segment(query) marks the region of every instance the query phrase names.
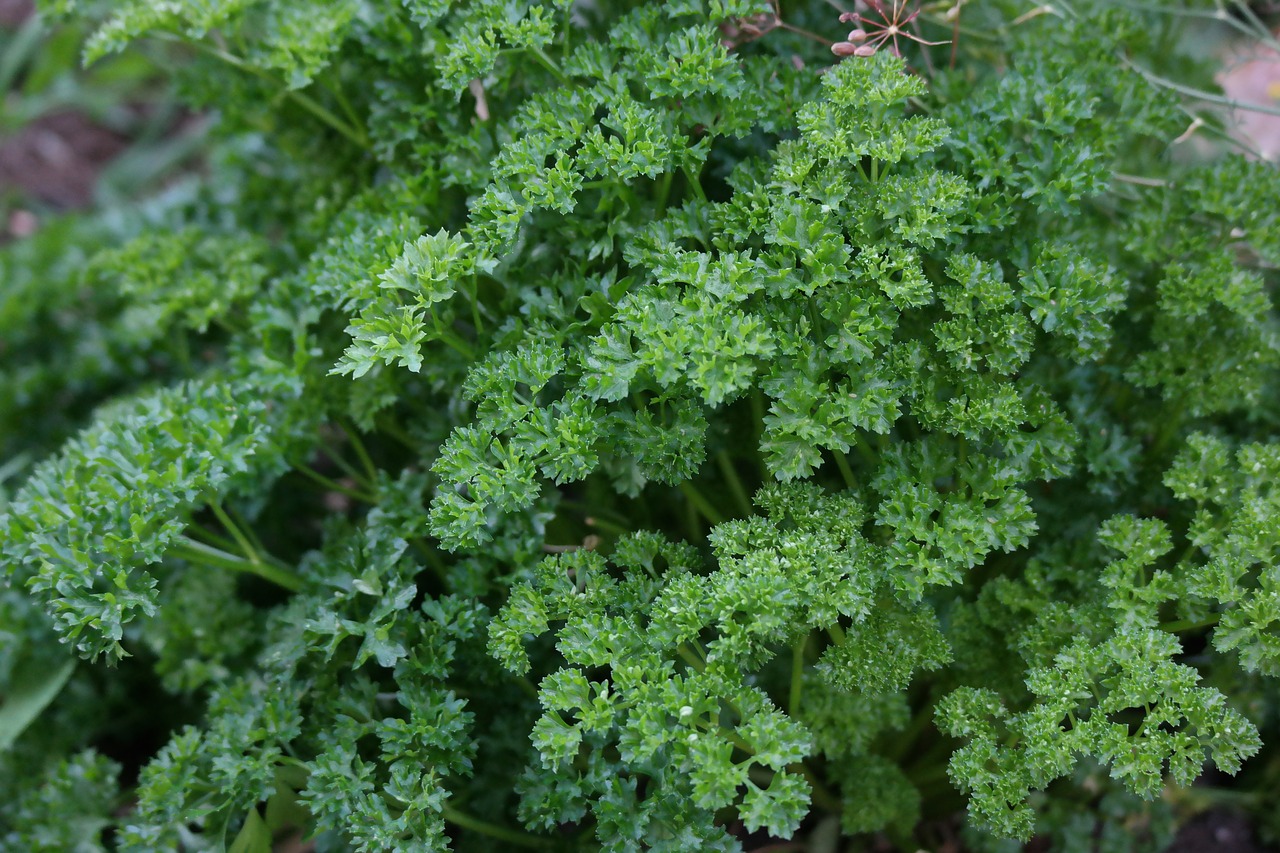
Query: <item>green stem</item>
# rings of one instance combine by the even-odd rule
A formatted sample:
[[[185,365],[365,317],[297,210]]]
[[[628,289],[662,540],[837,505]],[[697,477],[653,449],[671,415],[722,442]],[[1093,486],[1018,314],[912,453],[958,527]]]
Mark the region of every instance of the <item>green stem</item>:
[[[271,562],[253,562],[225,552],[188,537],[184,537],[168,549],[168,554],[188,561],[213,567],[252,574],[290,591],[299,591],[303,584],[302,580],[285,566]]]
[[[752,503],[728,453],[722,450],[717,455],[717,463],[726,481],[733,496],[744,516],[749,516],[753,514],[754,510]]]
[[[686,481],[680,484],[680,490],[704,518],[714,526],[724,522],[724,517],[704,495],[693,486],[691,482]]]
[[[444,328],[436,318],[436,338],[462,355],[470,361],[475,359],[475,354],[472,347],[452,332]]]
[[[838,645],[845,643],[845,632],[838,624],[834,623],[826,629],[833,642]]]
[[[327,91],[332,95],[347,118],[349,125],[359,130],[362,136],[367,139],[367,133],[362,120],[352,106],[339,83],[332,79],[326,79],[321,82]]]
[[[378,419],[377,424],[378,429],[386,433],[398,442],[406,449],[412,451],[418,450],[418,444],[412,437],[399,423],[394,417],[387,415]]]
[[[837,451],[833,451],[833,456],[836,466],[849,489],[855,489],[857,484],[855,478],[844,453]]]
[[[468,290],[468,294],[470,298],[471,306],[472,320],[477,337],[482,333],[484,326],[482,318],[478,290],[479,285],[473,276],[470,282]]]
[[[833,794],[817,777],[816,773],[805,762],[798,762],[788,767],[798,773],[810,784],[813,794],[813,802],[829,813],[840,814],[843,810],[843,804],[839,797]]]
[[[767,413],[765,394],[757,387],[752,389],[749,399],[752,422],[752,450],[762,482],[767,483],[772,477],[763,455],[760,451],[764,440],[765,426],[764,420]]]
[[[927,727],[933,716],[930,708],[926,706],[916,713],[905,730],[895,740],[893,749],[887,751],[887,757],[897,764],[902,764],[904,759],[911,753],[920,736]]]
[[[193,523],[188,526],[186,533],[188,535],[197,537],[205,543],[221,549],[225,551],[231,551],[236,548],[236,544],[232,541],[216,534],[199,525]]]
[[[332,448],[322,442],[320,447],[328,458],[347,476],[359,485],[372,491],[372,484],[365,481],[365,477],[359,472],[338,453]]]
[[[624,525],[613,522],[595,515],[587,516],[585,522],[589,527],[617,535],[624,535],[632,532],[632,528]]]
[[[706,666],[705,662],[686,646],[682,644],[677,647],[677,654],[691,667],[696,671],[700,673],[704,671]]]
[[[532,46],[527,49],[538,61],[542,65],[561,82],[565,83],[569,82],[569,78],[555,62],[552,58],[547,55],[540,47]]]
[[[441,811],[441,815],[447,821],[465,829],[479,833],[510,844],[529,849],[550,849],[553,844],[552,839],[537,836],[484,821],[451,806],[444,806]]]
[[[658,194],[656,208],[660,211],[665,211],[668,201],[671,187],[673,183],[674,175],[674,170],[665,172],[661,181],[658,186]]]
[[[367,473],[368,478],[367,485],[372,488],[378,479],[378,471],[358,434],[357,430],[353,427],[349,427],[345,424],[340,424],[359,460]]]
[[[538,688],[527,677],[519,676],[515,676],[514,680],[518,687],[529,696],[536,701],[540,701],[540,696]]]
[[[1159,630],[1170,633],[1177,633],[1193,631],[1216,626],[1220,620],[1220,615],[1216,614],[1210,617],[1199,620],[1184,619],[1163,623],[1158,626]]]
[[[327,109],[308,96],[296,90],[288,90],[286,96],[314,116],[361,148],[368,149],[370,144],[366,136],[360,131],[348,125]]]
[[[591,518],[593,527],[596,523],[606,529],[613,529],[619,532],[630,532],[632,528],[628,526],[628,519],[621,514],[604,507],[592,507],[578,501],[567,498],[562,498],[559,503],[560,507],[580,512]],[[613,519],[606,522],[605,517]]]
[[[708,199],[702,186],[699,178],[688,165],[682,166],[682,171],[690,188],[699,201],[706,203]]]
[[[338,492],[361,502],[371,504],[377,504],[377,499],[372,496],[347,487],[335,481],[320,474],[309,467],[301,464],[295,464],[294,469],[305,476],[332,491]]]
[[[1170,803],[1175,806],[1185,806],[1197,812],[1225,803],[1235,805],[1257,805],[1261,799],[1263,792],[1237,791],[1212,787],[1198,787],[1167,789],[1166,794]]]
[[[265,70],[257,67],[241,58],[221,49],[197,40],[190,39],[176,33],[158,31],[152,34],[161,40],[184,44],[232,66],[246,73],[256,76],[281,90],[284,97],[292,100],[305,110],[360,147],[366,149],[370,146],[368,138],[362,131],[352,127],[310,97],[296,90],[287,89],[284,83]]]
[[[567,58],[570,54],[571,48],[573,25],[572,19],[573,15],[573,3],[565,4],[563,29],[562,60]]]
[[[211,500],[208,505],[219,521],[227,531],[248,560],[256,565],[263,562],[255,548],[239,527],[222,508],[219,501]]]
[[[427,561],[433,571],[442,582],[447,584],[448,576],[448,570],[440,555],[439,551],[427,541],[419,537],[412,537],[407,540]]]
[[[806,634],[792,647],[791,678],[788,709],[788,714],[798,722],[800,718],[800,712],[803,684],[803,675],[805,666],[804,657],[808,639],[808,635]]]
[[[841,800],[826,788],[809,765],[802,761],[787,765],[787,769],[802,776],[810,784],[813,795],[813,801],[826,811],[839,814],[843,808]],[[747,755],[755,756],[757,751],[735,730],[714,723],[720,733]],[[741,712],[733,703],[728,704],[740,718]]]
[[[1256,112],[1262,114],[1280,116],[1280,108],[1261,104],[1248,103],[1183,85],[1157,75],[1121,56],[1120,60],[1155,86],[1168,89],[1178,93],[1195,99],[1228,107],[1232,109]]]
[[[260,539],[254,531],[252,526],[239,511],[233,506],[227,511],[236,522],[241,531],[245,534],[256,551],[260,554],[267,554],[267,550]]]
[[[693,542],[699,540],[702,536],[702,528],[699,522],[699,514],[694,504],[690,501],[686,501],[685,506],[685,522],[688,541]]]

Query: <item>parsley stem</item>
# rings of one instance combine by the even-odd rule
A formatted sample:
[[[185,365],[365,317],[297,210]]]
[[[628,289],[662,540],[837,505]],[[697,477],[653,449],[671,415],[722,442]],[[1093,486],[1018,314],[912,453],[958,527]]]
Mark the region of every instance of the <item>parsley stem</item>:
[[[245,556],[251,563],[258,564],[263,562],[257,551],[239,527],[224,510],[217,499],[209,501],[209,507],[222,525],[232,538]]]
[[[412,451],[418,451],[418,444],[413,438],[399,423],[392,415],[386,415],[379,418],[376,423],[378,429],[385,433],[398,442],[406,449]]]
[[[754,509],[743,483],[736,470],[728,453],[722,450],[717,455],[717,463],[735,500],[745,517],[754,514]]]
[[[451,806],[444,806],[440,813],[445,820],[458,826],[517,846],[533,849],[550,849],[552,840],[487,822]]]
[[[880,445],[880,452],[873,450],[864,438],[860,438],[855,447],[858,454],[868,471],[873,471],[878,470],[887,439],[886,434],[881,434],[876,437]]]
[[[690,189],[698,200],[705,203],[708,199],[702,186],[699,178],[688,165],[683,165],[682,170]]]
[[[1163,623],[1158,626],[1159,630],[1170,633],[1178,633],[1198,630],[1216,626],[1220,620],[1220,615],[1216,614],[1204,619],[1195,620],[1191,619],[1179,620]]]
[[[670,192],[674,177],[675,171],[666,171],[658,186],[658,193],[656,201],[656,206],[659,211],[665,211],[668,203]]]
[[[895,740],[893,746],[885,750],[885,756],[895,762],[901,764],[913,751],[921,736],[933,718],[933,713],[931,708],[927,706],[915,713],[907,726]]]
[[[436,318],[436,338],[448,346],[456,351],[470,361],[475,360],[476,356],[472,347],[452,332],[445,328],[441,325],[438,318]]]
[[[287,88],[284,82],[276,78],[272,74],[233,54],[195,39],[186,38],[176,33],[157,30],[153,36],[162,40],[186,45],[252,75],[256,76],[279,89],[282,96],[291,100],[325,124],[363,149],[369,148],[369,141],[364,132],[349,125],[313,99],[297,90]]]
[[[438,550],[432,545],[421,537],[410,537],[407,541],[427,562],[429,566],[441,581],[447,584],[448,578],[448,570],[442,559]]]
[[[468,294],[470,298],[472,319],[477,337],[483,330],[484,326],[481,313],[481,306],[478,291],[479,285],[473,276],[470,282],[468,289]]]
[[[852,489],[856,488],[857,481],[849,465],[846,455],[838,451],[833,451],[833,456],[836,466],[840,473],[848,489]]]
[[[369,148],[369,142],[362,132],[351,127],[310,97],[296,90],[289,90],[286,96],[324,123],[360,147],[365,149]]]
[[[378,477],[378,469],[374,464],[364,444],[360,438],[356,429],[340,422],[340,427],[346,435],[350,443],[366,472],[368,477],[367,485],[373,487]]]
[[[686,645],[682,644],[677,647],[677,654],[690,666],[696,671],[700,673],[704,671],[706,666],[705,662],[701,659],[691,650]]]
[[[828,812],[838,814],[844,810],[842,800],[821,783],[816,774],[805,762],[801,761],[787,767],[800,774],[809,784],[812,790],[813,802]]]
[[[525,676],[514,676],[513,679],[516,685],[526,694],[536,701],[540,701],[540,695],[538,687]]]
[[[573,18],[572,3],[565,4],[564,17],[562,51],[562,60],[567,59],[571,51],[572,36],[573,28]]]
[[[790,24],[779,19],[776,26],[829,47],[834,43],[831,40],[812,32]]]
[[[559,506],[583,513],[586,517],[583,522],[590,527],[598,527],[604,530],[619,533],[629,533],[632,529],[626,517],[605,507],[600,506],[592,507],[582,502],[563,497],[559,502]]]
[[[308,466],[296,463],[293,469],[323,486],[330,491],[334,491],[364,503],[377,504],[377,498],[350,488],[315,471]]]
[[[237,509],[233,506],[226,507],[228,513],[235,521],[239,528],[245,535],[256,551],[260,554],[265,555],[268,559],[272,559],[262,542],[253,529],[253,527]]]
[[[302,587],[302,580],[284,565],[266,561],[252,562],[185,536],[179,542],[171,546],[167,551],[168,555],[207,566],[252,574],[290,591],[299,591]]]
[[[347,118],[349,125],[360,130],[361,135],[367,139],[367,132],[363,126],[360,118],[345,95],[340,84],[335,80],[327,78],[322,81],[322,85],[332,95]]]
[[[693,507],[713,526],[723,523],[725,520],[723,516],[707,498],[690,482],[686,481],[680,484],[680,489]]]
[[[365,487],[371,487],[371,484],[365,482],[364,478],[352,465],[333,449],[322,442],[319,447],[329,459],[347,476],[353,481],[359,485]]]
[[[569,78],[563,71],[541,48],[534,46],[526,48],[540,63],[562,83],[569,83]]]
[[[206,544],[227,552],[233,552],[237,547],[234,542],[222,536],[216,534],[199,524],[190,523],[185,531],[185,535],[196,538]]]
[[[1153,85],[1159,88],[1165,88],[1191,98],[1228,107],[1234,110],[1249,111],[1267,115],[1280,116],[1280,107],[1241,101],[1184,85],[1160,76],[1121,56],[1120,60],[1128,67],[1136,72]]]
[[[790,689],[788,703],[788,714],[799,722],[803,683],[803,677],[805,665],[804,658],[809,634],[805,634],[792,648],[791,675]]]
[[[613,522],[598,516],[593,515],[588,517],[583,521],[588,527],[600,530],[617,535],[623,535],[633,532],[631,527]]]

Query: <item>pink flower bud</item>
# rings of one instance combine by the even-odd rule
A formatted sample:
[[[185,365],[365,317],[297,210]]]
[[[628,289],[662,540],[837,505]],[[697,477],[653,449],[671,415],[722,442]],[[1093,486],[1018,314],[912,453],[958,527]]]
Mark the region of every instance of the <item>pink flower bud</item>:
[[[831,46],[832,53],[840,57],[846,57],[855,55],[860,48],[848,42],[838,42]]]
[[[875,45],[864,44],[856,47],[853,52],[853,55],[859,57],[870,57],[874,55],[877,49]]]
[[[846,23],[858,21],[860,17],[857,13],[851,12],[845,12],[840,15],[839,22]]]
[[[868,37],[868,33],[860,27],[849,32],[847,39],[849,42],[858,43],[862,42]]]

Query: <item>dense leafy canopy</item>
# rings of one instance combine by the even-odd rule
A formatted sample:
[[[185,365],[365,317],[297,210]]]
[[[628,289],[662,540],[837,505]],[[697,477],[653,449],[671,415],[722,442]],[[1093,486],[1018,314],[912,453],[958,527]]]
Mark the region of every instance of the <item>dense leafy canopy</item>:
[[[828,815],[848,834],[884,831],[905,846],[919,821],[967,803],[974,845],[1043,834],[1063,849],[1158,847],[1173,825],[1167,789],[1189,786],[1209,765],[1233,775],[1262,749],[1280,675],[1280,337],[1273,297],[1280,254],[1280,173],[1235,155],[1185,155],[1186,106],[1159,85],[1186,19],[1099,2],[926,4],[920,33],[956,44],[836,59],[826,43],[846,38],[835,4],[744,0],[380,2],[51,3],[95,27],[85,58],[145,49],[171,57],[185,98],[219,115],[205,179],[124,216],[69,219],[0,252],[0,732],[0,848],[265,851],[295,833],[330,851],[481,849],[738,850],[746,838],[826,831]]]

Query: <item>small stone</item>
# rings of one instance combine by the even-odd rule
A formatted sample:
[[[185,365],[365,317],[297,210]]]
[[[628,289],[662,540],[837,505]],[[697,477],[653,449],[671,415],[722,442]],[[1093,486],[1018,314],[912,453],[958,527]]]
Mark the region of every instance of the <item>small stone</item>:
[[[8,230],[11,235],[16,238],[23,238],[31,236],[38,228],[38,219],[34,214],[26,210],[19,209],[12,212],[9,217]]]

